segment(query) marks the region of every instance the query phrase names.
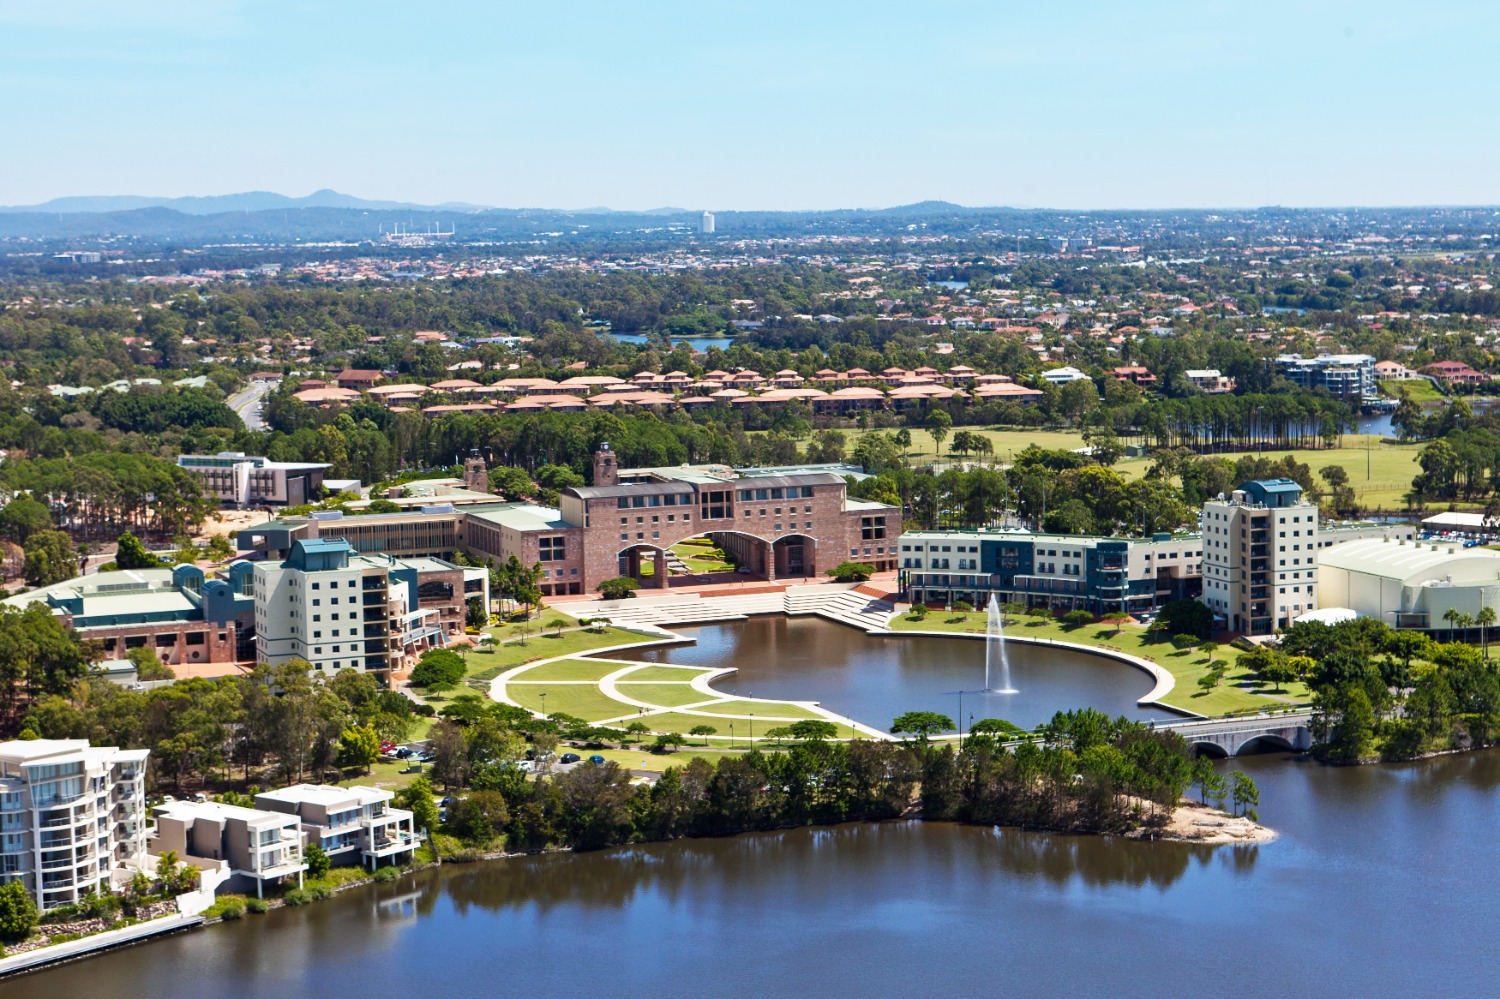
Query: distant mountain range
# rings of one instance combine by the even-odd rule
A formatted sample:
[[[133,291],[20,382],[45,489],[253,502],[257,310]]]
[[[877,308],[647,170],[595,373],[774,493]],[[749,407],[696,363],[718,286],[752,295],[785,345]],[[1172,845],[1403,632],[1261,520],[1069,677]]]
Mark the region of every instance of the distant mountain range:
[[[391,201],[368,200],[326,189],[298,198],[270,192],[255,192],[199,197],[95,196],[61,197],[37,205],[0,207],[0,212],[16,212],[90,214],[132,211],[149,208],[166,208],[190,215],[209,215],[230,212],[250,212],[310,208],[335,208],[365,210],[481,211],[492,207],[462,203],[428,205]]]
[[[37,205],[0,206],[0,212],[9,213],[99,214],[138,211],[144,209],[163,208],[189,215],[212,215],[234,212],[256,212],[311,208],[377,211],[471,212],[502,211],[494,206],[456,202],[428,205],[405,202],[364,199],[323,188],[302,198],[261,191],[198,197],[154,197],[134,195],[59,197]],[[606,207],[594,206],[580,209],[522,209],[518,211],[573,216],[683,216],[695,214],[702,209],[663,207],[645,210],[616,210]],[[903,215],[948,211],[970,211],[966,207],[942,201],[926,201],[910,205],[860,210]]]

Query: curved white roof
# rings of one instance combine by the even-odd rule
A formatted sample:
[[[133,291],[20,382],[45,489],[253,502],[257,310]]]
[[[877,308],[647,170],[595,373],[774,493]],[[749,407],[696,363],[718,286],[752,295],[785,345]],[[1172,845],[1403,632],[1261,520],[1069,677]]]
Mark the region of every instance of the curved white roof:
[[[1456,583],[1500,580],[1500,552],[1482,548],[1466,548],[1450,543],[1399,542],[1394,540],[1367,539],[1340,543],[1319,552],[1319,566],[1335,568],[1398,580],[1407,585],[1417,585],[1429,581],[1443,580],[1451,576]]]

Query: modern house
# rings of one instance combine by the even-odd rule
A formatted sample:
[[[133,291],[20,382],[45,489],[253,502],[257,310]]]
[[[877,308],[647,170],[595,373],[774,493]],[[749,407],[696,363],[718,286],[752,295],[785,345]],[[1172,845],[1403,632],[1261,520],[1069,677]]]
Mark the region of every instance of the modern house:
[[[254,884],[257,897],[263,897],[264,886],[295,875],[300,888],[307,866],[303,854],[303,839],[298,818],[294,815],[215,802],[173,801],[154,808],[156,826],[149,850],[156,857],[174,850],[180,859],[205,871],[205,883],[220,881],[232,890]]]
[[[1477,370],[1465,363],[1456,361],[1441,361],[1424,366],[1423,371],[1435,378],[1450,385],[1478,385],[1494,380],[1491,376]]]
[[[1235,387],[1235,381],[1225,376],[1217,369],[1189,369],[1184,372],[1185,379],[1195,388],[1207,394],[1221,394],[1232,392]]]
[[[34,739],[0,743],[0,882],[21,881],[41,910],[77,903],[87,894],[127,878],[126,865],[139,863],[147,851],[144,776],[149,751],[94,747],[82,739]]]
[[[411,856],[418,844],[412,811],[389,807],[393,792],[373,787],[357,786],[347,788],[324,785],[300,784],[258,794],[255,800],[258,808],[297,816],[309,844],[318,844],[335,862],[356,860],[374,869],[382,861],[397,861]]]

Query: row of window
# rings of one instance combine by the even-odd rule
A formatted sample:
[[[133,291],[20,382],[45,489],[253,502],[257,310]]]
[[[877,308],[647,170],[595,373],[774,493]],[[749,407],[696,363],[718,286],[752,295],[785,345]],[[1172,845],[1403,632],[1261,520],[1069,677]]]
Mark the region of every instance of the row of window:
[[[813,498],[813,487],[809,486],[783,487],[748,489],[738,490],[737,496],[740,501],[760,501],[799,498]]]

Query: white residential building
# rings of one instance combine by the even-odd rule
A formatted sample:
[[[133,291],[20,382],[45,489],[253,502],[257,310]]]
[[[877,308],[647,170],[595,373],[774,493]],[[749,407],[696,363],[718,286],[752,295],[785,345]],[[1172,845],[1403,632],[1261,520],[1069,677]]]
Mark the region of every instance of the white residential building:
[[[15,740],[0,744],[0,882],[21,880],[42,910],[78,902],[86,893],[111,884],[113,873],[142,860],[146,852],[144,770],[149,751],[90,746],[86,740]]]
[[[1074,381],[1086,381],[1090,380],[1088,375],[1075,367],[1066,366],[1042,372],[1041,378],[1053,384],[1059,385]]]
[[[715,216],[707,211],[703,211],[700,222],[700,234],[713,234],[715,231]]]
[[[383,860],[397,861],[404,856],[409,858],[418,844],[412,811],[389,807],[394,792],[367,786],[341,787],[325,785],[301,784],[258,794],[255,800],[259,808],[298,816],[309,843],[317,843],[333,860],[357,860],[374,868]]]
[[[1221,496],[1204,504],[1202,515],[1204,602],[1230,631],[1266,636],[1306,612],[1317,608],[1317,551],[1319,547],[1319,517],[1317,504],[1303,500],[1301,485],[1290,479],[1246,481],[1227,500]]]
[[[412,624],[411,609],[416,603],[413,582],[391,578],[396,561],[388,557],[353,556],[345,540],[317,540],[296,541],[286,560],[255,564],[255,611],[257,660],[277,665],[295,658],[306,659],[316,671],[332,675],[343,669],[382,670],[393,666],[393,646]]]
[[[1364,354],[1322,354],[1307,359],[1296,353],[1276,356],[1276,367],[1278,372],[1301,387],[1309,389],[1322,388],[1339,397],[1353,402],[1373,398],[1378,394],[1376,360],[1373,356]]]
[[[254,883],[258,897],[263,895],[265,883],[296,875],[300,887],[307,867],[303,855],[303,837],[297,816],[216,802],[174,801],[155,808],[156,832],[151,841],[151,853],[158,856],[174,850],[180,859],[205,871],[205,884],[214,881],[236,888],[236,879],[242,884]]]
[[[1184,376],[1192,386],[1208,394],[1221,394],[1231,392],[1235,387],[1235,381],[1225,376],[1217,369],[1189,369],[1184,372]]]

